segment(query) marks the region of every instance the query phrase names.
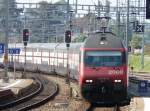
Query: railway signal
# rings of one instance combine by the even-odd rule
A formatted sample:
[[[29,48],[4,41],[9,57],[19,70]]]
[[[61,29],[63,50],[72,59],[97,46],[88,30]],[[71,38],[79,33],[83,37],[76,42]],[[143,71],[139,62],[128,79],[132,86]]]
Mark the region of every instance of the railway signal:
[[[66,76],[66,82],[69,86],[69,93],[71,94],[69,94],[71,98],[72,94],[72,88],[70,86],[70,76],[69,63],[69,49],[71,41],[71,30],[66,30],[65,35],[65,41],[67,49],[67,67],[66,71],[67,69]]]
[[[25,58],[24,63],[24,75],[22,75],[22,78],[25,78],[27,76],[25,75],[26,69],[26,49],[27,43],[29,39],[29,30],[27,29],[23,29],[23,37],[24,49],[25,53],[24,54],[24,60]]]
[[[29,30],[27,29],[23,29],[23,38],[24,46],[27,46],[27,43],[29,39]]]
[[[65,35],[65,43],[69,44],[71,41],[71,30],[66,30]]]
[[[150,0],[146,0],[146,19],[150,19]]]

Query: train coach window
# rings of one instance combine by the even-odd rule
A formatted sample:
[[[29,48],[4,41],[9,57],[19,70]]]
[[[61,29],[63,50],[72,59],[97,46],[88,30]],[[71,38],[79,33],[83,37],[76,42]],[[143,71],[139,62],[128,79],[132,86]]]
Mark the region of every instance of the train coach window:
[[[92,67],[107,66],[111,66],[109,67],[114,66],[118,66],[122,65],[122,59],[121,52],[117,51],[87,51],[85,54],[85,65],[88,66]]]

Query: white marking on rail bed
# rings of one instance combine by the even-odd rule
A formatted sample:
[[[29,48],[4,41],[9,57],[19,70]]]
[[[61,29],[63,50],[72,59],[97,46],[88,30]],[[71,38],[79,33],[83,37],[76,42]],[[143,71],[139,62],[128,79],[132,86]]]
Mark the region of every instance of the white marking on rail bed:
[[[144,100],[144,111],[150,111],[150,98],[143,98]]]
[[[6,89],[16,85],[17,83],[18,85],[21,81],[22,80],[17,80],[17,81],[7,86],[1,88]]]
[[[68,107],[69,103],[67,102],[57,102],[53,105],[56,107]]]

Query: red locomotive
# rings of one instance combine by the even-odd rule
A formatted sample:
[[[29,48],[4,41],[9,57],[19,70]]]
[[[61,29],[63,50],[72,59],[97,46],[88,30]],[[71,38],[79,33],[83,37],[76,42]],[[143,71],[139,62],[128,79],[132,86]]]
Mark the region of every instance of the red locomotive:
[[[81,92],[83,96],[83,97],[92,102],[107,103],[114,103],[118,104],[126,101],[128,105],[130,101],[128,98],[127,88],[128,86],[127,64],[126,57],[126,49],[123,44],[121,40],[111,33],[102,33],[98,32],[100,33],[92,33],[89,37],[85,42],[83,47],[79,50],[81,50],[81,57],[79,75],[80,75],[79,80],[79,81],[81,88]]]

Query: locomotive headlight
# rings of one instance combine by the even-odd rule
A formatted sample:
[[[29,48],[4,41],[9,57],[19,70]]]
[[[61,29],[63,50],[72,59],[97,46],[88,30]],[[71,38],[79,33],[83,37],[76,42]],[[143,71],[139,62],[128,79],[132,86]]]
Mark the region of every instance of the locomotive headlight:
[[[101,41],[100,44],[103,45],[105,44],[104,41]]]
[[[92,83],[94,81],[92,80],[87,80],[84,82],[88,83]]]
[[[121,82],[121,80],[118,80],[118,82]]]
[[[114,80],[115,83],[121,83],[121,80]]]

